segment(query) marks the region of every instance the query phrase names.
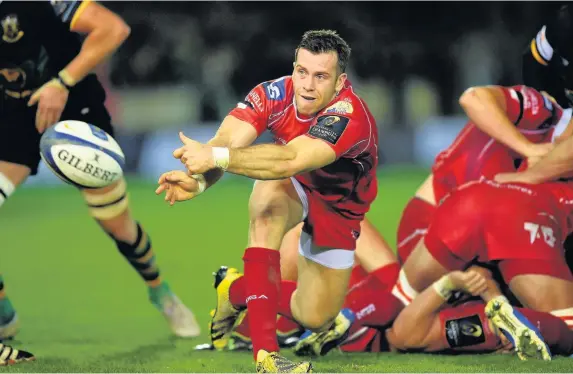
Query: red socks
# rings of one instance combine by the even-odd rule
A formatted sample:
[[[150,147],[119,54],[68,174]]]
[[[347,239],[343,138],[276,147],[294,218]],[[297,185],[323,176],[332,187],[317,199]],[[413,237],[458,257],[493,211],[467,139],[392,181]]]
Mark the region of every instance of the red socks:
[[[344,307],[349,308],[356,314],[356,327],[361,326],[383,326],[388,324],[394,320],[404,306],[396,297],[391,294],[391,290],[398,278],[400,267],[396,262],[376,270],[370,274],[367,278],[362,280],[357,285],[351,285],[351,290],[346,297]]]
[[[247,305],[250,331],[253,347],[253,353],[256,361],[257,354],[260,349],[270,352],[275,352],[279,350],[276,334],[277,322],[276,322],[279,306],[280,282],[281,278],[280,271],[280,255],[279,251],[264,248],[248,247],[243,257],[245,274],[244,278],[244,293],[242,297],[246,296],[244,303]],[[232,287],[231,289],[239,295],[240,288]],[[234,295],[231,299],[236,299]]]

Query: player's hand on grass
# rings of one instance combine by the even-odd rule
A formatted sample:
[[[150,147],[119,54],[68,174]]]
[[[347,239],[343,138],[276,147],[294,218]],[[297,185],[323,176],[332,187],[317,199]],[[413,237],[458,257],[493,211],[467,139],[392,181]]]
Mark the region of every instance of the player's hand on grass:
[[[158,196],[165,191],[165,201],[172,205],[176,202],[190,200],[199,194],[199,184],[196,179],[193,178],[183,171],[176,171],[167,172],[161,175],[158,181],[159,186],[155,192]]]
[[[487,290],[487,284],[486,279],[483,275],[476,271],[471,269],[466,271],[455,271],[450,273],[449,277],[455,289],[463,291],[474,296],[478,296]]]
[[[28,107],[37,104],[36,119],[36,127],[39,133],[43,133],[48,128],[58,122],[65,107],[67,102],[69,93],[68,89],[61,84],[58,80],[54,79],[46,83],[37,90],[31,97],[28,103]]]
[[[201,174],[216,167],[211,146],[200,143],[187,137],[180,131],[179,136],[184,145],[173,152],[173,156],[181,161],[185,166],[189,172],[189,174]]]

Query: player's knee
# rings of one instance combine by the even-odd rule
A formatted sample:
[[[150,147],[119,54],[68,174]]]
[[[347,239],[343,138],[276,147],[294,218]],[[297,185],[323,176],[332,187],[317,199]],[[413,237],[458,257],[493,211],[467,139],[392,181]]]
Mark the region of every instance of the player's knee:
[[[250,197],[249,204],[249,214],[251,222],[263,221],[267,221],[287,216],[288,212],[288,203],[285,198],[284,194],[269,185],[262,185],[258,183]]]
[[[4,205],[3,204],[8,198],[15,190],[16,186],[14,184],[7,176],[0,172],[0,206]]]
[[[326,310],[322,304],[309,302],[301,302],[300,297],[299,299],[300,294],[296,293],[293,296],[293,301],[291,305],[292,314],[296,321],[304,327],[314,332],[319,332],[327,330],[332,324],[338,314],[339,310]]]
[[[128,209],[128,199],[125,180],[123,179],[113,185],[104,189],[94,191],[90,190],[82,190],[83,196],[88,206],[89,210],[91,216],[100,221],[110,220],[119,216]]]
[[[297,322],[306,328],[314,332],[320,332],[328,330],[334,322],[336,315],[322,314],[315,311],[303,311],[299,317],[298,316]]]

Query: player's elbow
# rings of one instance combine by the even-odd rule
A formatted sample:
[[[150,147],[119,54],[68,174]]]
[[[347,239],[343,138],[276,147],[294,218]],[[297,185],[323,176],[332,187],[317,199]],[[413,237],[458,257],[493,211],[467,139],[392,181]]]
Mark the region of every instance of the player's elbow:
[[[398,350],[416,350],[424,348],[424,343],[425,331],[422,331],[421,326],[417,326],[416,324],[407,323],[407,321],[402,318],[397,318],[387,335],[389,343]]]
[[[471,107],[477,102],[480,100],[480,94],[483,89],[483,87],[471,87],[464,91],[464,93],[460,96],[459,101],[459,105],[465,110],[466,110]]]
[[[113,46],[117,48],[119,46],[128,38],[131,32],[131,29],[123,19],[113,13],[112,13],[98,19],[97,26],[93,31],[103,40],[105,40],[107,45]]]
[[[114,41],[114,44],[121,45],[129,36],[131,32],[131,28],[122,19],[118,17],[114,23],[111,28],[110,34]]]

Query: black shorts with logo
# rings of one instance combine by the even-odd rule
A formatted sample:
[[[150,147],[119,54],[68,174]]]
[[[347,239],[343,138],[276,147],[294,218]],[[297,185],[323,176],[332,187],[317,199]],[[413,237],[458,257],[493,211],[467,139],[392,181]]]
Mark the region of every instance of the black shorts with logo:
[[[31,169],[31,176],[37,173],[40,160],[41,160],[39,146],[41,136],[36,129],[35,122],[37,106],[27,107],[28,98],[16,99],[5,96],[0,109],[0,160],[26,166]],[[101,92],[93,92],[91,97],[89,91],[73,88],[69,96],[68,101],[60,120],[77,120],[89,123],[100,128],[114,137],[114,133],[110,115],[103,103]],[[98,97],[95,101],[93,96]],[[0,95],[4,94],[0,90]]]

